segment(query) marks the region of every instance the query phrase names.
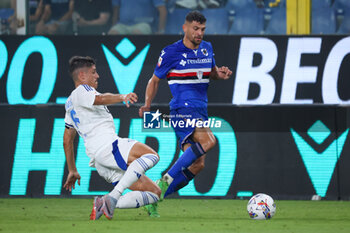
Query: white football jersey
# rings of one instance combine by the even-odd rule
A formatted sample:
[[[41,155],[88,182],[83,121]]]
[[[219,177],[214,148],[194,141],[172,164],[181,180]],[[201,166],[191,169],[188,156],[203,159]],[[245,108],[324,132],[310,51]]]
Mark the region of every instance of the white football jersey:
[[[92,159],[105,148],[113,143],[118,137],[116,133],[113,118],[106,106],[102,105],[93,105],[95,100],[95,96],[101,94],[88,85],[79,85],[71,94],[67,100],[65,106],[66,113],[65,116],[65,121],[66,127],[70,128],[74,127],[78,134],[83,138],[86,150],[86,154]]]

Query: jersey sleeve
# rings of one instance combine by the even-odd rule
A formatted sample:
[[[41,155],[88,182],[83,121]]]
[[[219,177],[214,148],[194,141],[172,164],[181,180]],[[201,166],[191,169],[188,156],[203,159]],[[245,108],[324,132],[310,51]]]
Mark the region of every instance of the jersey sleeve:
[[[76,103],[74,104],[84,107],[92,107],[95,100],[95,97],[97,93],[93,88],[87,85],[81,85],[77,88],[76,95]]]
[[[69,114],[67,110],[66,112],[64,121],[65,123],[65,127],[67,128],[71,128],[75,127],[73,125],[74,123]]]
[[[213,52],[212,61],[212,67],[213,69],[216,65],[216,64],[214,56],[215,54]]]
[[[162,79],[166,78],[166,77],[168,73],[172,68],[173,62],[170,55],[170,52],[164,49],[165,50],[162,50],[157,63],[154,73],[158,78]]]
[[[212,44],[209,42],[209,45],[212,56],[212,63],[211,67],[214,68],[216,65],[215,58],[215,54],[213,50]]]

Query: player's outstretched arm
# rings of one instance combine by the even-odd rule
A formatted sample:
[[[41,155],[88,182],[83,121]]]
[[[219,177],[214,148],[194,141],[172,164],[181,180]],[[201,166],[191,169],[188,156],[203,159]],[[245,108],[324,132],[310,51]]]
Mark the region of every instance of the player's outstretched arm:
[[[123,95],[124,94],[119,94],[103,93],[105,94],[96,95],[94,103],[94,105],[108,105],[123,102],[125,102],[126,106],[129,107],[129,102],[133,104],[133,103],[137,102],[138,98],[138,97],[135,93],[131,93]]]
[[[66,181],[63,187],[67,190],[71,191],[71,190],[75,188],[75,183],[78,179],[78,185],[80,185],[80,178],[81,178],[78,172],[75,164],[74,151],[74,139],[76,135],[76,132],[74,128],[70,128],[68,129],[66,128],[64,132],[63,144],[69,173],[67,177]]]
[[[232,72],[228,67],[224,66],[223,66],[219,68],[216,65],[212,70],[210,74],[210,78],[216,80],[220,79],[223,80],[229,79],[232,74]]]
[[[146,88],[145,97],[145,104],[139,110],[139,116],[142,117],[143,117],[143,112],[148,111],[150,111],[150,107],[153,100],[156,95],[158,90],[159,84],[160,79],[155,75],[153,74],[152,78],[149,81]]]

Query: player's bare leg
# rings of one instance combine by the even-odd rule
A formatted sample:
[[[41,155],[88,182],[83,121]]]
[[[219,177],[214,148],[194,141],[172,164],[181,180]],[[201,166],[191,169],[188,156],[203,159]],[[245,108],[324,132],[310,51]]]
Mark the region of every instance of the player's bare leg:
[[[193,160],[188,160],[187,163],[191,162],[190,166],[189,166],[183,170],[171,173],[172,168],[174,170],[175,165],[164,175],[160,182],[161,186],[167,186],[168,190],[164,193],[162,192],[161,199],[166,196],[174,192],[187,185],[189,181],[193,179],[195,175],[196,175],[204,168],[205,164],[205,153],[211,149],[216,145],[216,139],[212,132],[209,128],[196,128],[191,138],[196,144],[190,144],[188,143],[183,146],[185,152],[181,157],[185,155],[188,150],[196,155],[197,157],[192,156]],[[178,170],[184,167],[182,162],[182,167],[178,166],[176,169]],[[172,184],[174,179],[177,181]],[[175,177],[174,177],[170,174],[175,174]]]
[[[159,180],[157,182],[161,190],[160,201],[164,200],[164,197],[178,190],[187,185],[189,181],[193,179],[195,175],[196,175],[204,168],[205,164],[205,154],[203,153],[200,157],[193,162],[188,168],[181,172],[184,174],[179,174],[180,178],[168,176],[170,175],[166,174]],[[196,128],[192,136],[192,140],[198,143],[201,148],[205,151],[208,151],[213,148],[216,144],[216,139],[212,132],[209,128]],[[147,208],[152,208],[152,210],[158,214],[157,209],[157,204],[147,206]],[[185,152],[188,149],[192,146],[190,143],[186,143],[183,148]],[[176,180],[171,186],[171,184],[174,179]]]
[[[205,164],[205,153],[207,152],[215,146],[217,142],[215,137],[210,129],[211,128],[196,128],[191,138],[195,143],[196,144],[190,144],[188,143],[183,146],[184,152],[185,154],[187,150],[194,148],[195,151],[197,146],[198,148],[199,146],[201,154],[199,155],[197,159],[193,160],[189,167],[188,165],[188,170],[195,175],[197,174],[204,168]],[[164,177],[169,185],[172,182],[174,177],[170,177],[172,176],[168,172]]]

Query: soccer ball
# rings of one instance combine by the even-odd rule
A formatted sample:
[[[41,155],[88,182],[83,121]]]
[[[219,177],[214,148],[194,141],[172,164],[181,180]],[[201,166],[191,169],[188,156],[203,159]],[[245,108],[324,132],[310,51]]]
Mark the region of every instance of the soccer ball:
[[[251,218],[251,219],[255,219],[260,220],[269,219],[273,217],[276,211],[276,205],[273,200],[270,196],[265,194],[260,193],[255,195],[248,201],[247,208],[248,213]]]

